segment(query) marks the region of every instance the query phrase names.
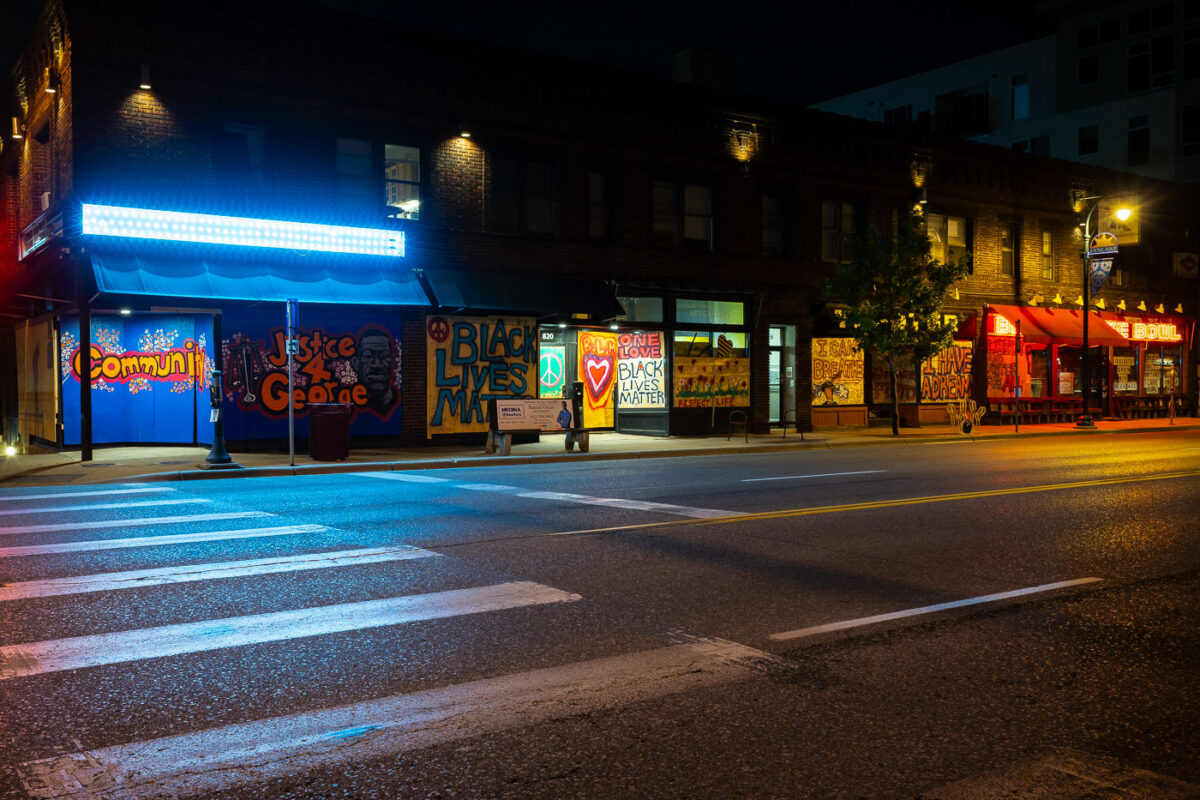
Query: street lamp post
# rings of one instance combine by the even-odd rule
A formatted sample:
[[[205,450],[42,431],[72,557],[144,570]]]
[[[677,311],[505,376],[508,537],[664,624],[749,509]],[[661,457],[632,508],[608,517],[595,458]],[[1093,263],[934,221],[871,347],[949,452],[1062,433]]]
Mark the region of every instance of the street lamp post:
[[[1091,265],[1091,245],[1092,237],[1090,225],[1093,216],[1104,196],[1088,196],[1079,198],[1080,202],[1093,201],[1085,218],[1084,229],[1083,273],[1083,348],[1081,358],[1081,368],[1083,384],[1082,398],[1083,402],[1082,413],[1075,425],[1081,428],[1094,428],[1095,424],[1090,413],[1090,386],[1089,353],[1090,349],[1089,336]],[[1122,208],[1116,211],[1116,217],[1122,221],[1128,220],[1133,212],[1127,208]]]

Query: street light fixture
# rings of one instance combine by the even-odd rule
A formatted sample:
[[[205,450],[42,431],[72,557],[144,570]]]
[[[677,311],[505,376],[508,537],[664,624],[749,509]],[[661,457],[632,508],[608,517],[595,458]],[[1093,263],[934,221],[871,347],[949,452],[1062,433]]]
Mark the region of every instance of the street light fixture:
[[[1095,424],[1090,413],[1090,386],[1089,353],[1090,349],[1089,336],[1091,265],[1091,243],[1092,239],[1091,222],[1094,214],[1104,196],[1087,196],[1077,198],[1080,203],[1092,201],[1084,222],[1083,283],[1083,347],[1081,359],[1081,368],[1083,384],[1082,396],[1083,402],[1082,413],[1075,425],[1081,428],[1094,428]],[[1122,222],[1126,221],[1132,216],[1133,210],[1123,206],[1115,212],[1114,216]]]

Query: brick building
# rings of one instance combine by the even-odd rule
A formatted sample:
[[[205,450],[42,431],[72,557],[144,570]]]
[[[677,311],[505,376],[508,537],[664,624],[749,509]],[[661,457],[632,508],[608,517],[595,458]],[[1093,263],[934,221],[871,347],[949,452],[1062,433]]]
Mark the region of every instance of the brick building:
[[[854,230],[870,221],[880,226],[921,200],[937,254],[973,253],[974,270],[947,299],[946,312],[959,319],[965,361],[946,355],[922,380],[933,417],[948,399],[1004,397],[1003,350],[1011,317],[1026,314],[1023,386],[1046,397],[1079,395],[1077,296],[1083,288],[1080,225],[1097,196],[1137,198],[1138,245],[1122,247],[1118,274],[1098,294],[1109,310],[1124,302],[1126,337],[1100,318],[1107,413],[1119,413],[1116,394],[1179,393],[1196,354],[1187,352],[1196,308],[1194,198],[1174,184],[903,131],[677,82],[662,81],[284,2],[218,3],[200,10],[126,0],[103,4],[50,0],[1,93],[6,126],[0,157],[0,368],[5,439],[51,448],[123,442],[210,442],[209,380],[217,366],[225,436],[234,443],[281,439],[287,432],[285,301],[300,300],[292,394],[298,435],[305,436],[311,403],[340,402],[353,407],[352,435],[415,442],[481,432],[488,395],[560,395],[579,380],[585,426],[654,434],[724,431],[729,413],[743,411],[757,431],[794,418],[799,425],[865,424],[868,411],[887,407],[867,360],[852,351],[823,288]]]

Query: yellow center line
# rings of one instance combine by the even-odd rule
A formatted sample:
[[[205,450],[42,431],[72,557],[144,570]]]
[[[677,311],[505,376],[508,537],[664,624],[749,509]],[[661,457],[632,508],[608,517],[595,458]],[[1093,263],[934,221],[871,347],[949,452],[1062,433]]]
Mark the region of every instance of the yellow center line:
[[[563,536],[608,533],[686,525],[717,525],[862,510],[880,509],[884,508],[1051,491],[1056,491],[1112,485],[1193,477],[1200,477],[1200,470],[1185,471],[1139,476],[1132,476],[1033,486],[985,490],[918,497],[750,513],[701,520],[693,519],[674,520],[583,530],[548,533],[543,536]]]

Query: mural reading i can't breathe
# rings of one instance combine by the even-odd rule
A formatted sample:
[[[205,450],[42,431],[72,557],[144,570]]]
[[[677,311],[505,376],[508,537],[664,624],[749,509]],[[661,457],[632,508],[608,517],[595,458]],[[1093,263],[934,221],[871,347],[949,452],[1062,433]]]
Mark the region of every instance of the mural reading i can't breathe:
[[[302,309],[293,358],[292,401],[299,436],[307,436],[307,418],[312,404],[335,403],[352,406],[352,435],[399,434],[402,394],[400,342],[391,331],[400,329],[400,316],[393,314],[372,314],[367,320],[357,313],[352,319],[335,311]],[[232,439],[270,438],[287,435],[288,389],[286,334],[282,310],[275,314],[231,312],[224,321],[223,353],[224,367],[222,386],[226,412],[226,437]]]

